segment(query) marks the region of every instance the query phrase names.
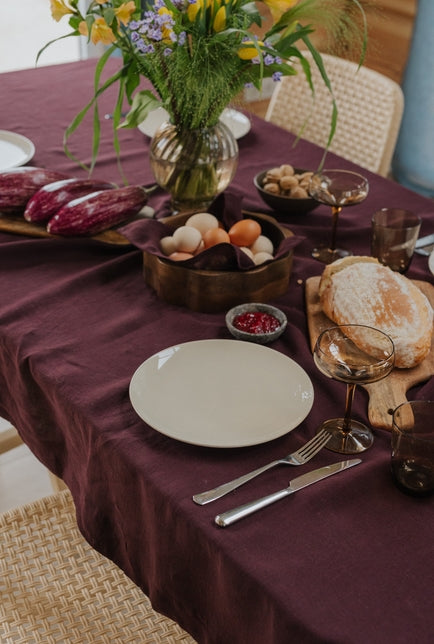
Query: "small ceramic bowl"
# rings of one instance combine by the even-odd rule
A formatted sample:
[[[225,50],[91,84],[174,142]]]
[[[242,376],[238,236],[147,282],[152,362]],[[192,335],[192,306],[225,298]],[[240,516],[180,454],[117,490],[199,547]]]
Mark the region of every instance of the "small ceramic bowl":
[[[280,337],[287,325],[287,319],[284,313],[279,309],[270,305],[262,303],[246,303],[234,307],[227,312],[226,317],[226,325],[231,334],[237,339],[264,344],[270,343]],[[246,313],[264,313],[272,316],[279,322],[279,326],[274,330],[262,332],[243,330],[234,325],[235,318]],[[260,326],[261,320],[259,316],[251,318],[254,326]]]
[[[261,172],[254,177],[254,184],[259,194],[265,203],[274,210],[284,214],[303,215],[317,207],[319,203],[310,197],[305,199],[304,198],[298,199],[287,196],[274,194],[270,192],[268,192],[262,187],[264,178],[268,170]],[[295,168],[296,173],[301,173],[306,171],[299,168]]]

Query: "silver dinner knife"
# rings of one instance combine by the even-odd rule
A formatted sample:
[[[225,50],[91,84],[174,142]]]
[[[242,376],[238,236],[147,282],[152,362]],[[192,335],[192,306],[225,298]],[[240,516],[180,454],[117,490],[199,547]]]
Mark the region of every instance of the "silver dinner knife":
[[[420,238],[416,241],[415,248],[417,248],[418,249],[428,245],[434,244],[434,234],[430,234],[426,236],[421,238]]]
[[[289,487],[241,506],[218,515],[215,518],[215,523],[221,527],[225,527],[271,504],[308,486],[361,463],[361,459],[352,459],[343,461],[317,469],[297,477],[290,482]]]

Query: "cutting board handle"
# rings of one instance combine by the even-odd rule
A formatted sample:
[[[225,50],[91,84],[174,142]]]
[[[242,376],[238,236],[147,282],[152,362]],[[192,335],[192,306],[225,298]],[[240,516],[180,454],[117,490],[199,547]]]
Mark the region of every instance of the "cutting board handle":
[[[362,386],[369,392],[368,415],[369,421],[372,426],[377,428],[391,430],[392,426],[392,415],[395,408],[406,401],[407,383],[406,379],[401,382],[396,379],[388,381],[388,376],[384,380],[368,385]]]

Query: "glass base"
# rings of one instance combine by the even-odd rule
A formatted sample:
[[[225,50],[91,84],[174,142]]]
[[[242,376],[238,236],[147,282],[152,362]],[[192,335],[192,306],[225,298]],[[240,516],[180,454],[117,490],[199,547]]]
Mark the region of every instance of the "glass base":
[[[313,258],[326,264],[329,264],[333,262],[338,259],[349,256],[353,254],[352,252],[347,250],[338,248],[336,249],[331,249],[327,247],[319,247],[313,249],[312,254]]]
[[[325,447],[330,450],[342,454],[356,454],[365,451],[372,445],[374,438],[373,434],[370,428],[363,424],[355,420],[350,420],[350,432],[343,430],[344,418],[338,418],[325,421],[319,428],[318,431],[325,429],[332,435]]]

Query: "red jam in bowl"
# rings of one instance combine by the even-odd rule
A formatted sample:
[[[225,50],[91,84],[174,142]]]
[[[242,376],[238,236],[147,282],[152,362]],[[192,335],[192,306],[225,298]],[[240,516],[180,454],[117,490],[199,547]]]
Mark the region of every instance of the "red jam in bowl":
[[[263,334],[272,332],[277,330],[281,325],[278,319],[269,313],[257,311],[259,312],[246,312],[236,316],[233,321],[233,326],[241,331],[253,334]]]

